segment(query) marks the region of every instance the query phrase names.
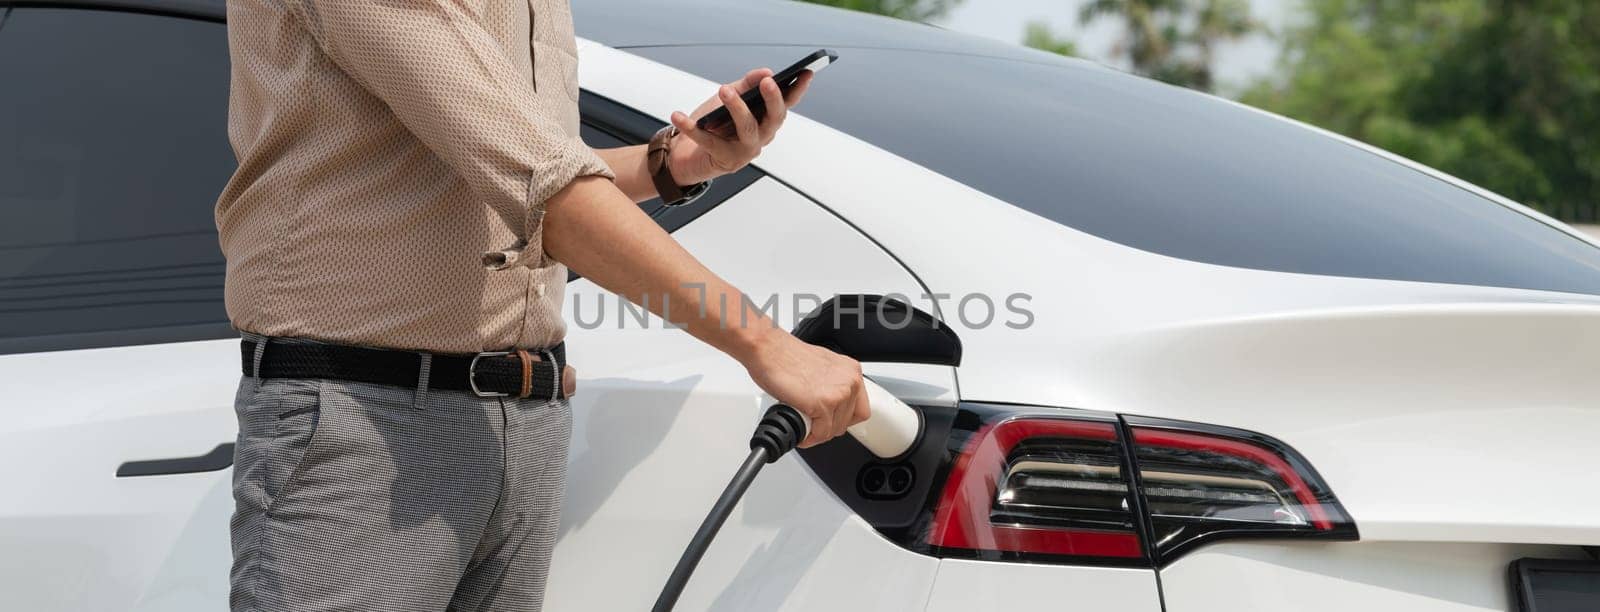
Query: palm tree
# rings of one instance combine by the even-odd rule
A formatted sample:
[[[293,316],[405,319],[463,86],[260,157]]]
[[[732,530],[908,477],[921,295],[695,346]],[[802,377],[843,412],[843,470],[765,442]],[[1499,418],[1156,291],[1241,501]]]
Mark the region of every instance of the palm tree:
[[[1113,56],[1126,56],[1135,71],[1144,74],[1155,74],[1171,61],[1176,36],[1172,21],[1173,14],[1182,5],[1182,0],[1092,0],[1080,8],[1079,21],[1085,25],[1102,17],[1114,17],[1124,20],[1124,32],[1112,49]]]
[[[1251,16],[1248,0],[1206,0],[1196,15],[1195,26],[1188,36],[1188,42],[1196,49],[1197,57],[1194,61],[1195,69],[1192,86],[1198,89],[1209,91],[1214,87],[1212,69],[1215,47],[1218,42],[1237,40],[1264,29],[1263,25]]]
[[[1135,72],[1175,84],[1208,91],[1214,86],[1212,69],[1215,47],[1221,42],[1239,39],[1261,30],[1261,24],[1251,17],[1248,0],[1092,0],[1080,8],[1079,19],[1085,25],[1105,16],[1123,20],[1123,33],[1112,50],[1112,56],[1126,57]]]

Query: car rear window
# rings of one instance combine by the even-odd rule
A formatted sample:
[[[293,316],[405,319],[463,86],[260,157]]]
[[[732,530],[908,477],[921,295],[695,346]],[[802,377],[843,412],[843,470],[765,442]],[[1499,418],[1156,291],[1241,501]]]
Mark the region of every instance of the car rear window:
[[[819,78],[799,112],[1050,220],[1135,248],[1201,262],[1284,272],[1521,288],[1600,294],[1600,249],[1515,210],[1351,145],[1226,101],[1043,53],[1003,58],[952,52],[839,46],[840,61]],[[753,65],[784,66],[816,45],[633,46],[628,51],[723,83]],[[929,28],[926,36],[958,36]]]

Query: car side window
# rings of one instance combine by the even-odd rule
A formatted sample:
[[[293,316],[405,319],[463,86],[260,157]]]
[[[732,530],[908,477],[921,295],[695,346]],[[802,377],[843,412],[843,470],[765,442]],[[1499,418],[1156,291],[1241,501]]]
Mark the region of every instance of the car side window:
[[[212,215],[212,206],[236,165],[225,134],[229,71],[225,28],[217,23],[139,13],[59,8],[14,8],[0,31],[0,353],[223,337],[229,333],[223,306],[223,266]]]
[[[140,13],[70,8],[11,8],[0,34],[0,354],[233,337],[223,306],[224,262],[218,246],[212,208],[236,165],[226,133],[229,72],[225,27],[217,22]],[[605,148],[644,143],[663,123],[609,100],[584,92],[582,137],[594,147]],[[718,180],[709,192],[689,206],[666,208],[656,199],[640,206],[668,231],[681,227],[763,176],[755,167]]]

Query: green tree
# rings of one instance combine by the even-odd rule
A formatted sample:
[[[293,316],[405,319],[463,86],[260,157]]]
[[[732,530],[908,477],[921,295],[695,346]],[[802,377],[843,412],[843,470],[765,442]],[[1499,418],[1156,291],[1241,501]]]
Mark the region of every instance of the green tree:
[[[1178,85],[1209,91],[1215,87],[1213,70],[1214,52],[1219,43],[1242,38],[1262,30],[1261,24],[1251,16],[1248,0],[1091,0],[1080,8],[1079,19],[1084,25],[1106,17],[1122,21],[1122,33],[1111,52],[1113,57],[1126,59],[1136,73]]]
[[[873,13],[908,20],[926,22],[943,16],[965,0],[804,0],[808,2]]]
[[[1093,0],[1080,7],[1079,20],[1085,25],[1103,17],[1121,19],[1123,32],[1111,51],[1112,56],[1127,58],[1136,72],[1152,76],[1163,70],[1171,61],[1178,31],[1173,23],[1183,0]]]
[[[1594,222],[1600,214],[1600,55],[1600,12],[1589,4],[1548,0],[1424,0],[1402,3],[1377,0],[1307,0],[1301,22],[1286,33],[1279,74],[1247,91],[1243,101],[1359,139],[1430,165],[1567,220]]]
[[[1074,42],[1055,33],[1048,24],[1042,21],[1035,20],[1027,23],[1022,44],[1029,47],[1067,56],[1077,56],[1076,46]]]
[[[1214,88],[1214,76],[1212,72],[1215,49],[1219,43],[1241,39],[1264,30],[1263,25],[1251,15],[1249,0],[1206,0],[1195,10],[1193,28],[1183,40],[1194,48],[1195,57],[1190,64],[1192,72],[1191,78],[1195,88],[1209,91]]]

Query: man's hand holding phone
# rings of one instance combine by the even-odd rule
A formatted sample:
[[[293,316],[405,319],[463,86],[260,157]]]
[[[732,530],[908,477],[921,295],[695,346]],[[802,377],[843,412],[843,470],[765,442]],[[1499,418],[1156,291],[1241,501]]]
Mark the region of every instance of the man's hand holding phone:
[[[802,447],[818,444],[845,433],[845,429],[870,417],[870,409],[858,361],[800,341],[759,312],[738,314],[740,325],[730,327],[729,304],[740,302],[738,290],[703,267],[618,192],[609,180],[585,176],[552,198],[545,219],[545,249],[581,274],[639,304],[688,304],[687,309],[672,308],[676,321],[694,335],[737,359],[766,393],[810,417],[811,426]],[[679,133],[669,150],[668,170],[679,184],[705,181],[743,168],[771,142],[787,117],[787,111],[803,98],[816,71],[838,56],[821,49],[775,76],[769,68],[752,70],[740,80],[723,86],[691,114],[675,112],[670,119]],[[623,245],[615,248],[594,249],[595,244]],[[648,268],[657,274],[639,275],[641,268]],[[659,300],[645,299],[653,295],[666,296]]]
[[[785,93],[775,80],[771,68],[754,69],[738,81],[721,86],[717,93],[700,105],[691,115],[680,112],[674,112],[670,120],[678,130],[680,140],[672,145],[669,162],[672,175],[681,184],[697,183],[737,171],[752,161],[775,136],[786,118],[788,109],[798,104],[805,94],[813,75],[809,70],[801,74]],[[734,128],[731,134],[722,135],[697,126],[697,120],[723,107],[727,108]],[[765,118],[758,119],[740,96],[751,90],[758,90],[766,108]]]

